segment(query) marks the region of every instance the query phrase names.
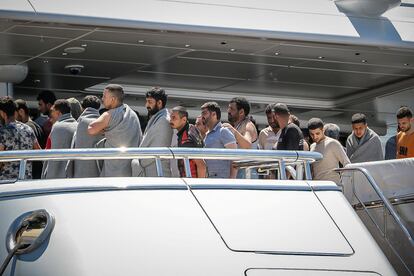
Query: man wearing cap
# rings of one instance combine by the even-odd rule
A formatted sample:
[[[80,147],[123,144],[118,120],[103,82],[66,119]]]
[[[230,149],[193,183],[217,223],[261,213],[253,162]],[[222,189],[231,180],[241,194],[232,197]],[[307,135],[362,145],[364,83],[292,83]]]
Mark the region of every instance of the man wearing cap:
[[[302,131],[298,126],[293,123],[289,123],[290,112],[286,104],[278,103],[273,106],[272,111],[275,122],[277,122],[281,130],[281,132],[276,148],[278,150],[303,150],[304,141],[304,137]]]

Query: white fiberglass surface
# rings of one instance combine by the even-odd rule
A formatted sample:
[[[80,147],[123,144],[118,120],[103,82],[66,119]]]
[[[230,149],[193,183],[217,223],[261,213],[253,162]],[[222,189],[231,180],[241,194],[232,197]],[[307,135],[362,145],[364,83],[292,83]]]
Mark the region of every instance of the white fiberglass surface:
[[[303,275],[310,276],[322,276],[326,275],[333,276],[353,276],[357,275],[362,276],[369,276],[380,275],[373,272],[351,271],[345,271],[323,270],[316,270],[294,269],[287,270],[281,269],[253,269],[247,271],[246,274],[248,276],[295,276]]]
[[[257,191],[235,190],[193,190],[193,192],[229,248],[235,251],[249,251],[273,253],[329,255],[342,255],[353,254],[353,249],[324,208],[313,193],[309,191]]]

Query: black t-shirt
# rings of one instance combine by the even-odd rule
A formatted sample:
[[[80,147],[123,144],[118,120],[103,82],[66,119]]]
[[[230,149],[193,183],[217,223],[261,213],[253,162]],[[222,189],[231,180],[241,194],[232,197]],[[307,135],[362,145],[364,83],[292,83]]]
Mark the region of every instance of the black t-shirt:
[[[300,128],[296,125],[292,123],[291,123],[283,129],[279,138],[276,149],[279,150],[303,150],[304,141],[304,137],[302,132]]]
[[[38,141],[39,145],[43,148],[45,148],[46,142],[47,137],[45,137],[43,130],[37,123],[31,120],[25,123],[25,124],[32,128],[33,131]]]

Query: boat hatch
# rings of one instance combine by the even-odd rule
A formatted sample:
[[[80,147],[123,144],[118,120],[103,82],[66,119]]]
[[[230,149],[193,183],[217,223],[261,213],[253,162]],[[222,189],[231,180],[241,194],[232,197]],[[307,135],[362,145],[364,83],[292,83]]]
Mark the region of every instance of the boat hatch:
[[[216,189],[207,185],[205,190],[199,183],[192,190],[195,196],[226,244],[231,250],[236,251],[276,254],[321,255],[341,256],[353,254],[353,249],[313,192],[305,189],[292,190],[286,189],[286,185],[280,185],[282,189],[277,189],[277,185],[272,185],[272,191],[262,189],[257,190],[229,187],[225,189],[225,184]]]

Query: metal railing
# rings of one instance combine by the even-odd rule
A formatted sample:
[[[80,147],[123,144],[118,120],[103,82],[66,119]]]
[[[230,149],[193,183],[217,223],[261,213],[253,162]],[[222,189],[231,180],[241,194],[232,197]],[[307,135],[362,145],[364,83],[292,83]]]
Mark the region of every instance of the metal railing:
[[[315,161],[322,159],[322,155],[316,152],[294,151],[254,150],[232,149],[182,148],[156,147],[150,148],[115,148],[89,149],[65,149],[43,150],[7,151],[0,152],[0,162],[11,162],[16,161],[20,162],[18,181],[25,179],[26,166],[28,161],[58,161],[81,160],[136,159],[155,159],[158,177],[163,175],[161,159],[183,159],[185,167],[186,177],[191,177],[190,159],[219,160],[233,160],[231,161],[244,160],[266,162],[279,166],[279,170],[285,172],[287,163],[301,163],[305,168],[306,179],[311,179],[311,173],[310,164]],[[286,174],[282,173],[280,179],[286,179]]]
[[[395,221],[397,225],[404,235],[408,241],[414,252],[414,234],[410,228],[404,220],[400,216],[396,211],[391,202],[384,194],[372,176],[367,169],[358,167],[356,168],[341,168],[334,170],[341,174],[344,172],[360,172],[366,179],[380,199],[382,201],[385,208],[389,213]],[[413,274],[412,268],[407,265],[403,258],[392,244],[390,240],[387,237],[386,231],[381,230],[380,226],[368,211],[368,207],[366,205],[358,196],[355,191],[355,186],[353,189],[353,194],[359,202],[359,204],[368,216],[378,230],[379,230],[394,253],[402,263],[412,276]],[[356,184],[353,181],[353,186]]]

